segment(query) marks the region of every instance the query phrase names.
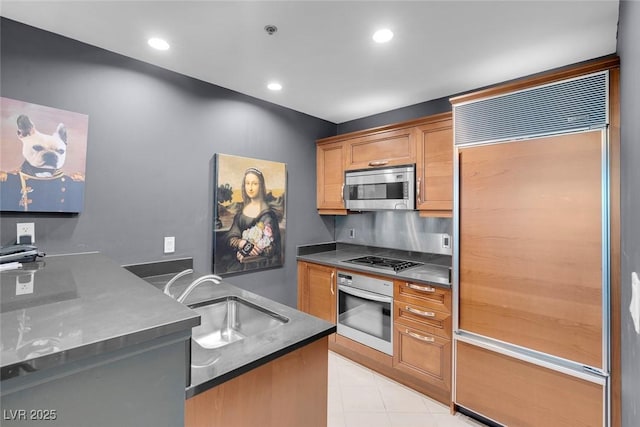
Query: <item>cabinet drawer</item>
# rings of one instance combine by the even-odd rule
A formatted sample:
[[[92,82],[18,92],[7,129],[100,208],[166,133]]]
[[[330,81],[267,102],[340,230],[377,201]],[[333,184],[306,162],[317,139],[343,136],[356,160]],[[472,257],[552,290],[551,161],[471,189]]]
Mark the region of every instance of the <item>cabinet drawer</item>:
[[[449,313],[430,309],[430,308],[401,301],[395,299],[394,304],[394,321],[409,327],[418,328],[441,337],[450,338],[452,329],[451,318],[451,314]]]
[[[393,360],[394,368],[435,386],[447,392],[451,390],[451,341],[425,332],[419,329],[405,327],[397,323],[394,327],[394,353]]]
[[[456,340],[456,403],[477,413],[508,426],[531,427],[546,426],[569,427],[602,426],[604,410],[604,386],[523,361],[463,342]]]
[[[440,311],[451,313],[451,290],[433,286],[433,285],[413,283],[406,281],[394,281],[394,298],[398,300],[412,304],[417,304]]]

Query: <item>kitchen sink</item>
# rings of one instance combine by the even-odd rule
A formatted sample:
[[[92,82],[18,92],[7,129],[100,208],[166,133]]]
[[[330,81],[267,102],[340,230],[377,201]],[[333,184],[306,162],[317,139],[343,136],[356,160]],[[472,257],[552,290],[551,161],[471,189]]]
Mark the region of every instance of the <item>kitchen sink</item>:
[[[192,328],[192,340],[203,349],[216,349],[277,327],[288,322],[288,318],[272,311],[235,296],[228,296],[220,298],[188,305],[201,316],[201,325]]]

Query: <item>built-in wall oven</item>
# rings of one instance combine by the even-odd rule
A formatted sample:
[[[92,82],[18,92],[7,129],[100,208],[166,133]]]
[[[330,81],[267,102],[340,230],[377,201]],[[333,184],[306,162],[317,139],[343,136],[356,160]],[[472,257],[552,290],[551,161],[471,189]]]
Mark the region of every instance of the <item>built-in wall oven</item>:
[[[338,271],[337,276],[338,287],[337,300],[338,315],[337,330],[338,334],[385,353],[393,356],[393,284],[392,280],[377,279],[362,275]]]

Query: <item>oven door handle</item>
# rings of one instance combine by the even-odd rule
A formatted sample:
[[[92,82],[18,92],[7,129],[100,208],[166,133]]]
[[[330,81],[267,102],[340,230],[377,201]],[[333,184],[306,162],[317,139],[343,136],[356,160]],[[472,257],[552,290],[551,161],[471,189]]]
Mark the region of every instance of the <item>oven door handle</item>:
[[[361,298],[378,302],[387,303],[392,303],[393,299],[390,297],[380,296],[369,292],[357,290],[357,289],[341,285],[338,286],[339,291]]]

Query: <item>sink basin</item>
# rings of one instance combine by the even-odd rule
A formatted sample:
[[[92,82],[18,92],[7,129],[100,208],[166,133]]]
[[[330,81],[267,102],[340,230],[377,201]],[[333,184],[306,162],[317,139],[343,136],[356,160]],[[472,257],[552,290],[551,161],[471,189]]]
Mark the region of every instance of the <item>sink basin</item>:
[[[192,340],[204,349],[215,349],[274,328],[287,323],[289,319],[272,311],[235,296],[229,296],[221,298],[189,305],[194,310],[201,316],[201,325],[192,329]]]

